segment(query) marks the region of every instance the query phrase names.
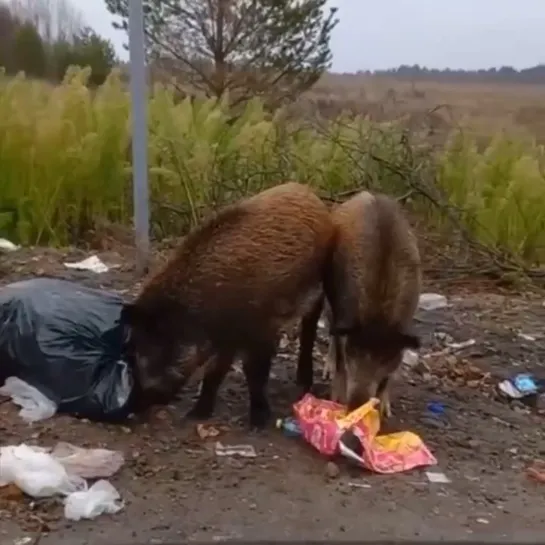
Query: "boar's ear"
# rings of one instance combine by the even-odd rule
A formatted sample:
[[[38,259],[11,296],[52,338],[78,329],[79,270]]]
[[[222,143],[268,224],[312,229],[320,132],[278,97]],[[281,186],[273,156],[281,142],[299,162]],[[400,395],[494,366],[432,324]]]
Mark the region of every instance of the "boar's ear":
[[[398,345],[400,349],[409,349],[418,350],[421,346],[421,342],[419,336],[409,333],[401,332],[397,332],[393,341]]]

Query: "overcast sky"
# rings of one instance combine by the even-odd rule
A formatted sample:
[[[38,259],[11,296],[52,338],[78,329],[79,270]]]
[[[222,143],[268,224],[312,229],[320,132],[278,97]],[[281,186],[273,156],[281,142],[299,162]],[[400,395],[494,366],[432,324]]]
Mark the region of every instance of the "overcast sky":
[[[330,5],[339,7],[339,22],[332,37],[333,70],[337,72],[351,72],[395,67],[401,64],[418,64],[429,67],[475,69],[506,65],[521,68],[545,63],[545,0],[330,0]],[[74,4],[82,13],[87,23],[99,33],[113,40],[122,58],[128,58],[121,46],[125,39],[124,34],[111,28],[112,18],[105,8],[103,0],[73,0]]]

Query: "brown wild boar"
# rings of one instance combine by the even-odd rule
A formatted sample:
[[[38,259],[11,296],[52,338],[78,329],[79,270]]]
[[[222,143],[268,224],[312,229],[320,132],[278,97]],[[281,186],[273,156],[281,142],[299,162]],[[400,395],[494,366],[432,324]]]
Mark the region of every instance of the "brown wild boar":
[[[421,286],[421,262],[416,239],[398,203],[388,196],[364,191],[334,209],[332,216],[336,231],[336,239],[330,268],[324,281],[328,302],[326,314],[331,327],[330,345],[325,369],[335,362],[332,390],[332,398],[354,409],[366,402],[371,397],[380,397],[381,411],[387,416],[391,415],[388,384],[390,378],[401,365],[404,348],[418,349],[420,343],[419,338],[410,332],[413,317],[417,307]]]
[[[271,364],[281,332],[317,306],[322,296],[322,278],[325,265],[329,260],[334,230],[330,214],[326,206],[308,186],[286,182],[223,209],[193,230],[182,242],[166,265],[146,283],[137,299],[123,308],[122,319],[130,329],[129,349],[132,353],[137,381],[143,397],[149,404],[170,399],[191,374],[206,364],[207,368],[198,398],[188,416],[205,420],[213,414],[218,389],[236,357],[241,357],[249,394],[249,416],[251,425],[261,427],[267,422],[270,412],[266,391]],[[298,370],[297,382],[305,391],[312,387],[312,374],[303,369]]]

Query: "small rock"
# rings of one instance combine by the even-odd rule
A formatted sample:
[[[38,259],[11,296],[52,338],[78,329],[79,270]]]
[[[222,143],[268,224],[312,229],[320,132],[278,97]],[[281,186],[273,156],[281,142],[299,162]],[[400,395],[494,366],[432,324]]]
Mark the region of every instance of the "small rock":
[[[289,339],[286,335],[282,335],[284,336],[280,339],[279,346],[280,349],[283,350],[287,349],[289,345]]]
[[[336,479],[340,474],[340,470],[338,466],[338,465],[331,461],[326,464],[325,472],[326,470],[326,476],[330,479]]]
[[[447,355],[445,358],[445,362],[450,366],[456,366],[458,362],[458,360],[457,356],[453,355]]]
[[[411,350],[405,350],[403,354],[403,364],[410,368],[413,368],[417,366],[419,362],[419,358],[417,353]]]

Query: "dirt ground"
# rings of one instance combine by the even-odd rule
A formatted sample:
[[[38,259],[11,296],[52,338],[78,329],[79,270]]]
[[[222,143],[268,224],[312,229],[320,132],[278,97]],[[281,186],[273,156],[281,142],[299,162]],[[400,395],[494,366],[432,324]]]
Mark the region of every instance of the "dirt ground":
[[[49,446],[64,440],[81,446],[110,448],[122,451],[127,459],[122,469],[111,480],[125,500],[125,508],[115,516],[104,515],[93,521],[65,522],[59,501],[0,500],[0,543],[16,543],[19,538],[41,534],[40,543],[107,543],[239,540],[400,539],[522,541],[540,541],[545,530],[543,503],[545,484],[528,476],[527,470],[535,461],[545,457],[545,442],[542,410],[517,402],[508,402],[498,394],[497,385],[501,379],[525,370],[545,379],[545,303],[542,295],[501,293],[490,290],[439,286],[434,282],[425,289],[449,294],[449,308],[418,314],[417,326],[425,342],[423,353],[441,351],[446,343],[475,339],[475,345],[457,352],[429,357],[425,366],[405,370],[394,391],[394,416],[387,428],[417,432],[438,459],[438,468],[452,481],[447,484],[429,483],[424,469],[393,476],[372,475],[338,459],[339,475],[326,471],[326,461],[300,438],[287,437],[273,427],[259,434],[246,431],[246,393],[242,374],[233,370],[222,390],[213,424],[222,432],[218,438],[200,439],[194,423],[182,418],[194,393],[186,391],[177,405],[158,411],[148,423],[129,422],[124,426],[96,424],[61,415],[31,426],[22,421],[10,401],[0,404],[0,446],[24,442]],[[1,258],[0,284],[37,275],[61,277],[127,294],[136,289],[131,256],[112,252],[100,255],[105,263],[119,265],[106,274],[70,271],[61,265],[64,259],[84,257],[79,252],[67,257],[59,252],[23,250]],[[295,341],[281,347],[270,383],[270,397],[276,416],[290,415],[290,401],[294,393]],[[216,439],[225,444],[252,444],[258,455],[253,459],[218,457],[213,449]],[[444,403],[445,415],[433,420],[425,410],[430,402]],[[317,361],[327,348],[322,338],[317,346]],[[317,381],[321,375],[320,365],[316,365]],[[519,333],[532,336],[534,340],[523,339]]]

